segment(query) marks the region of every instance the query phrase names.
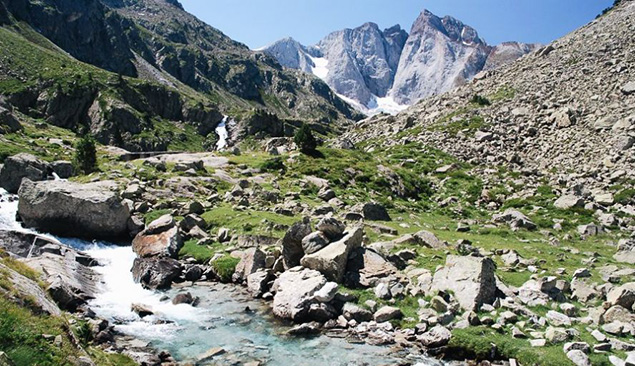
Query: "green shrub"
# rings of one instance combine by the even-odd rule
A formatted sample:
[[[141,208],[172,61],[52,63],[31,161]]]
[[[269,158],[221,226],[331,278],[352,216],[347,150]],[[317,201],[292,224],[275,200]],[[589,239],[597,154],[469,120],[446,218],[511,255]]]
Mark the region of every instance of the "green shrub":
[[[294,137],[294,141],[300,150],[305,153],[311,153],[315,151],[318,145],[317,141],[313,135],[311,128],[307,124],[303,124],[296,132]]]
[[[475,94],[470,101],[470,103],[476,104],[480,106],[487,106],[491,105],[491,104],[490,100],[485,97],[481,96],[482,95]]]
[[[217,275],[221,282],[227,283],[231,282],[234,273],[237,265],[240,261],[239,259],[229,256],[225,256],[215,260],[210,263],[213,269],[215,274]]]
[[[89,174],[97,170],[96,142],[93,137],[87,134],[80,139],[76,144],[73,160],[73,164],[76,172],[84,174]]]
[[[269,159],[262,163],[260,167],[260,168],[263,172],[280,171],[285,171],[286,169],[284,163],[280,157],[274,157],[276,158]]]
[[[624,190],[623,190],[617,194],[616,194],[614,198],[616,203],[625,204],[627,204],[632,201],[635,197],[635,189],[626,189]]]

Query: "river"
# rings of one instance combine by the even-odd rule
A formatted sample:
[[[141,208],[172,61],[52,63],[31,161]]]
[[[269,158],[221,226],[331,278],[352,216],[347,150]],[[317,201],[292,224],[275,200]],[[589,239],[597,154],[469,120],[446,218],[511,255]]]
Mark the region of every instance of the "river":
[[[263,365],[279,366],[288,365],[378,365],[393,364],[405,357],[420,366],[442,366],[439,361],[415,355],[396,354],[388,347],[349,343],[344,339],[321,336],[310,338],[296,338],[283,335],[288,328],[272,318],[267,305],[262,301],[252,299],[240,288],[232,285],[208,284],[177,288],[164,292],[146,290],[134,282],[130,271],[135,255],[129,246],[124,247],[104,242],[91,242],[75,239],[53,237],[62,243],[87,253],[99,261],[101,266],[95,268],[104,276],[99,295],[88,304],[97,315],[110,321],[121,332],[150,343],[154,348],[169,351],[177,361],[194,361],[202,354],[213,348],[221,348],[225,351],[208,364],[221,365],[235,365],[256,361]],[[18,201],[8,202],[9,196],[4,191],[0,196],[0,230],[10,230],[33,231],[21,227],[15,219]],[[201,299],[196,307],[184,304],[174,305],[164,298],[171,298],[180,291],[187,291]],[[156,314],[142,319],[130,309],[133,302],[151,307]],[[248,306],[252,311],[246,312]]]

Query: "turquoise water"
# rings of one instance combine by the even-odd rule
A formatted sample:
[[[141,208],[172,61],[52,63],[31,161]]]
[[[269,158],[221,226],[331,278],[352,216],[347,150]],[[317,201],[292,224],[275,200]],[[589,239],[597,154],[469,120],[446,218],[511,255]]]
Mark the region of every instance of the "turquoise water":
[[[150,291],[133,282],[130,270],[135,257],[131,247],[123,247],[101,242],[90,242],[74,239],[56,238],[62,243],[86,252],[98,260],[103,266],[95,267],[103,276],[104,282],[99,286],[100,292],[90,305],[97,315],[110,321],[119,331],[150,343],[155,348],[168,350],[177,361],[195,361],[203,354],[213,348],[222,348],[224,352],[203,364],[214,365],[238,365],[257,360],[262,365],[280,366],[295,365],[383,365],[394,364],[405,358],[416,364],[424,366],[441,366],[441,362],[416,355],[396,353],[389,347],[349,343],[344,339],[322,336],[311,338],[294,338],[283,334],[289,329],[271,316],[267,303],[250,298],[243,289],[232,285],[208,284],[171,290],[167,292]],[[10,203],[0,201],[0,229],[21,229],[15,219],[16,202]],[[181,291],[187,291],[201,299],[197,307],[183,304],[174,306],[170,300],[162,300],[166,296],[171,298]],[[143,304],[152,308],[156,315],[141,319],[130,309],[133,303]],[[246,312],[248,306],[252,311]]]

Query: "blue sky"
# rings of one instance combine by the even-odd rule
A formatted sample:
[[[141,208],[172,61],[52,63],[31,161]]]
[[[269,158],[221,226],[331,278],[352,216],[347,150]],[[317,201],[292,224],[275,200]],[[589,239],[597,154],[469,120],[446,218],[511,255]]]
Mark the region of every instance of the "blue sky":
[[[371,20],[383,28],[398,24],[408,31],[420,12],[425,8],[440,16],[451,15],[474,27],[488,43],[493,44],[512,40],[524,42],[548,43],[591,21],[601,10],[612,4],[613,0],[180,0],[187,10],[232,38],[254,48],[263,46],[282,38],[291,36],[307,46],[316,43],[330,32],[345,28],[353,28]]]

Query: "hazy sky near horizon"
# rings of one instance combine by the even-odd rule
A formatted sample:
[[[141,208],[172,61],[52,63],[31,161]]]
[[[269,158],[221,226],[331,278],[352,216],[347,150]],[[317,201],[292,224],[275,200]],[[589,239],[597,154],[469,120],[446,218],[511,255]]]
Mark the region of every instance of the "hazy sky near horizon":
[[[399,23],[408,32],[412,24],[423,9],[427,9],[439,16],[450,15],[475,28],[481,37],[493,45],[505,41],[548,43],[591,21],[603,9],[611,5],[614,0],[180,0],[186,9],[207,23],[220,30],[235,40],[242,42],[253,48],[259,48],[285,37],[292,37],[306,45],[313,45],[332,31],[359,26],[366,22],[374,22],[384,29]]]

